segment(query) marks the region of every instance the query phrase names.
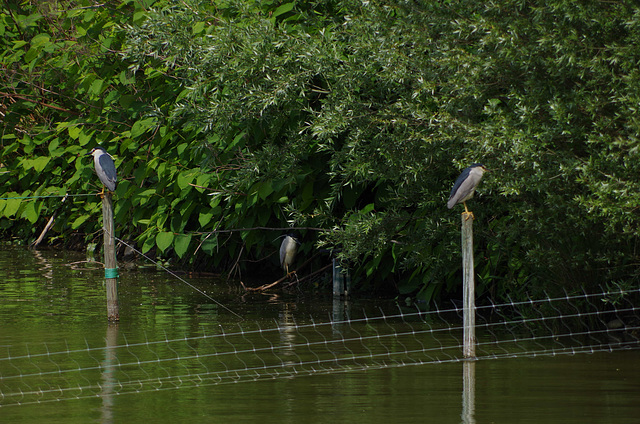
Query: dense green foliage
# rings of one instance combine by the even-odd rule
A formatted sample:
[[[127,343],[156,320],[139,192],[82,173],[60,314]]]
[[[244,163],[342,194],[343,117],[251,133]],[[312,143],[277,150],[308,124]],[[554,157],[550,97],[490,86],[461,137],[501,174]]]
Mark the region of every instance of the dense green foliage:
[[[380,288],[431,300],[459,288],[459,207],[451,212],[444,205],[459,170],[472,162],[482,162],[495,171],[487,175],[471,205],[476,215],[477,272],[482,294],[518,296],[522,291],[573,289],[582,285],[637,284],[640,192],[639,109],[640,103],[640,9],[632,2],[499,0],[487,4],[462,0],[434,2],[362,2],[349,0],[280,2],[233,1],[114,1],[98,4],[82,1],[19,2],[0,11],[2,144],[0,154],[3,197],[92,192],[97,187],[90,160],[80,156],[99,143],[116,157],[120,181],[116,193],[116,220],[120,238],[135,239],[140,248],[197,265],[220,271],[267,257],[278,248],[277,232],[250,228],[301,226],[304,256],[321,247],[337,248],[362,289]],[[59,205],[59,198],[0,200],[0,228],[6,237],[33,238],[42,223]],[[63,207],[66,219],[57,221],[55,230],[64,240],[79,234],[86,241],[99,236],[99,199],[75,198]],[[215,230],[248,229],[226,234]]]

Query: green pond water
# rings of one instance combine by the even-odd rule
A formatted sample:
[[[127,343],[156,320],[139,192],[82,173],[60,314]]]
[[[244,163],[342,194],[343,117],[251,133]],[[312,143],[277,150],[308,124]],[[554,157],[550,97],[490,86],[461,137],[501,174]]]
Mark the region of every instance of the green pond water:
[[[472,362],[460,361],[458,336],[440,323],[374,318],[383,314],[393,315],[399,309],[390,301],[356,300],[335,303],[326,295],[247,294],[236,284],[209,278],[183,278],[206,295],[163,271],[121,269],[119,287],[120,323],[107,323],[103,271],[98,264],[86,264],[84,256],[74,252],[38,251],[2,246],[0,253],[0,423],[203,423],[333,423],[337,422],[394,423],[640,423],[640,352],[634,348],[599,353],[547,356],[522,355],[511,359],[489,359]],[[329,322],[332,315],[338,321],[347,316],[353,319],[352,323]],[[208,296],[229,308],[241,318],[218,306]],[[472,379],[464,381],[463,374],[471,372]]]

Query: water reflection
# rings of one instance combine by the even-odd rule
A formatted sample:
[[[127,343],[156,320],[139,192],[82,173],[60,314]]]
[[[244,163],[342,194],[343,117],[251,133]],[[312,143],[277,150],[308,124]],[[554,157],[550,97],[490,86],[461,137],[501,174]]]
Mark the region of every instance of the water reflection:
[[[475,370],[476,364],[475,360],[467,360],[463,362],[463,381],[462,404],[462,412],[461,416],[463,424],[476,424],[475,415],[475,390],[476,386],[475,375]]]
[[[293,312],[295,305],[289,302],[285,302],[282,309],[279,314],[278,327],[280,338],[280,350],[284,358],[283,361],[283,365],[293,365],[297,360],[295,350],[296,336],[298,333],[296,324]]]
[[[45,255],[44,255],[38,250],[30,250],[37,263],[40,264],[39,270],[41,271],[41,276],[49,280],[53,280],[53,266],[50,262]]]
[[[346,321],[350,315],[351,302],[346,299],[339,296],[334,296],[333,301],[333,306],[332,325],[333,333],[334,337],[341,337],[343,333],[344,326]]]
[[[114,390],[116,383],[115,373],[118,362],[116,350],[117,344],[118,324],[111,322],[107,324],[105,340],[106,346],[104,359],[102,365],[102,392],[99,394],[102,400],[101,415],[101,423],[106,424],[110,424],[114,423],[113,412],[115,402],[114,397]]]

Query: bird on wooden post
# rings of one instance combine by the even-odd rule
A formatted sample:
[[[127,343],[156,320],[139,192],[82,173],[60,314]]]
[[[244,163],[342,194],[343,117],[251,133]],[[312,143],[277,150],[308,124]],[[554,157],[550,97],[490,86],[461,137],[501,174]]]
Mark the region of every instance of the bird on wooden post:
[[[116,187],[117,177],[116,168],[112,157],[108,154],[104,148],[100,147],[95,147],[86,156],[92,155],[94,159],[95,170],[98,176],[103,185],[111,192],[115,191]],[[100,195],[104,196],[104,187]]]
[[[285,237],[280,247],[280,263],[283,269],[289,274],[289,268],[294,262],[297,251],[297,247],[300,243],[298,239],[293,234],[289,234],[285,236]]]
[[[474,218],[473,212],[469,211],[466,204],[466,201],[472,198],[478,185],[483,177],[484,172],[489,171],[483,164],[475,163],[465,169],[457,179],[451,191],[447,206],[450,209],[457,204],[463,203],[465,210],[464,215],[466,215],[465,219]]]

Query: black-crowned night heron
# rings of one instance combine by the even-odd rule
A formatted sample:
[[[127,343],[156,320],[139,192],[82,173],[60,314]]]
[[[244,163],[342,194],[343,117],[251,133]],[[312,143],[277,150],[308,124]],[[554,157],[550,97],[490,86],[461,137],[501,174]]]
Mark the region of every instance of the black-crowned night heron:
[[[95,147],[87,155],[92,155],[94,159],[95,170],[102,184],[109,190],[113,192],[116,188],[117,175],[115,165],[112,157],[101,147]]]
[[[475,163],[463,170],[463,171],[456,181],[451,191],[447,206],[450,209],[457,204],[463,203],[465,210],[466,219],[472,218],[474,217],[473,213],[469,211],[466,205],[466,201],[472,198],[476,188],[482,179],[484,172],[489,171],[483,164]]]
[[[289,268],[294,262],[297,251],[297,245],[300,243],[296,237],[292,234],[285,235],[285,237],[280,247],[280,263],[283,269],[289,274]]]

